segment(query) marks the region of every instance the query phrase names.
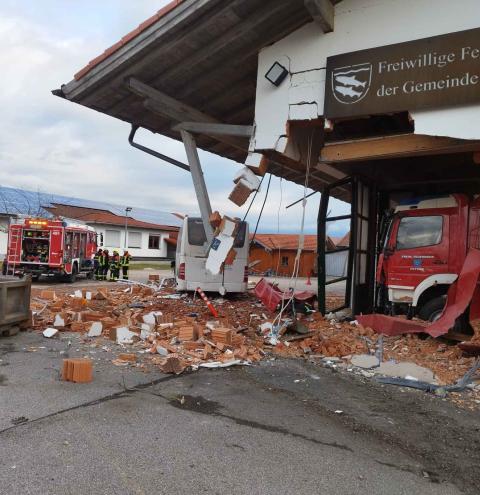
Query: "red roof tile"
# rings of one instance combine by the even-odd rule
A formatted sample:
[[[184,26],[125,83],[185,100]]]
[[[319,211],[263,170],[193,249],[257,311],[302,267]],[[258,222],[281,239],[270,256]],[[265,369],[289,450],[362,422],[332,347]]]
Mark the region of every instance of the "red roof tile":
[[[64,205],[57,203],[52,203],[54,207],[43,207],[48,211],[54,215],[80,220],[86,223],[102,224],[124,226],[126,218],[125,216],[117,215],[107,210],[102,210],[98,209],[81,207],[69,205]],[[160,225],[137,220],[131,217],[128,217],[128,226],[155,230],[172,231],[176,232],[180,229],[175,226]]]
[[[94,68],[98,64],[106,59],[122,47],[147,29],[164,16],[171,11],[178,5],[185,0],[173,0],[161,9],[155,14],[143,22],[136,28],[124,36],[117,42],[107,49],[100,55],[91,60],[88,64],[74,75],[74,80],[79,80]]]

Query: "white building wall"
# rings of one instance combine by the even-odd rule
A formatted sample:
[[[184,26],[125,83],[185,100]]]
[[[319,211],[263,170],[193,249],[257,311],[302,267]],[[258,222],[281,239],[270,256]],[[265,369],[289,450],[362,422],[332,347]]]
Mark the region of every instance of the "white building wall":
[[[265,149],[284,151],[287,120],[309,119],[323,115],[326,60],[328,56],[480,27],[480,0],[461,0],[454,2],[450,0],[345,0],[335,6],[335,24],[333,32],[324,34],[314,21],[276,43],[262,50],[259,55],[255,117],[256,131],[250,146],[250,151]],[[416,133],[470,139],[480,139],[480,105],[413,112]],[[291,75],[278,87],[274,86],[263,76],[276,60],[289,69]],[[258,155],[252,154],[247,160],[247,164],[258,165]]]
[[[3,261],[3,259],[7,251],[8,235],[8,230],[9,220],[5,218],[0,218],[0,261]]]
[[[141,234],[141,248],[128,248],[129,253],[131,254],[133,258],[137,257],[146,258],[167,258],[167,244],[164,240],[169,237],[169,232],[135,228],[133,227],[128,229],[128,232],[137,232]],[[110,253],[115,249],[119,251],[122,255],[125,244],[125,227],[99,224],[91,224],[98,234],[103,234],[104,242],[103,248],[108,249]],[[120,241],[119,245],[107,245],[106,230],[112,230],[120,232]],[[159,249],[149,249],[149,236],[151,235],[160,236]]]

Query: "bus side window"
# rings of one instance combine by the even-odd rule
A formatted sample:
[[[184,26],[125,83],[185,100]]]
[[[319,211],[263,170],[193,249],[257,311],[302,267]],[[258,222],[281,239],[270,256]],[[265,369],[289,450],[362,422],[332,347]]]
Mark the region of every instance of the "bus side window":
[[[246,229],[247,223],[243,221],[239,223],[238,229],[233,246],[235,248],[241,248],[245,245]]]
[[[198,218],[188,218],[188,244],[195,246],[203,246],[207,241],[207,240],[202,220]]]

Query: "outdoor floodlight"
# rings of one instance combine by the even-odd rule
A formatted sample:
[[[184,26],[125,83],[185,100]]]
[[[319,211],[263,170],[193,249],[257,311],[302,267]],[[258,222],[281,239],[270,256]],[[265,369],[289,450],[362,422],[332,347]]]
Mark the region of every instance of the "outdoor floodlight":
[[[275,62],[267,72],[265,75],[265,78],[274,85],[278,87],[283,81],[289,73],[287,69],[282,65],[278,62]]]

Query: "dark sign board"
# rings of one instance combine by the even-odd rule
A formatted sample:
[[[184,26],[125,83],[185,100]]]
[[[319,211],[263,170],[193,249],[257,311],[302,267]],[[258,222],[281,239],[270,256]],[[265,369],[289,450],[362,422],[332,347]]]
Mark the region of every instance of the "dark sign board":
[[[476,102],[480,102],[480,28],[443,35],[333,56],[327,59],[325,98],[325,117],[332,118],[379,114],[402,111],[460,105]]]

